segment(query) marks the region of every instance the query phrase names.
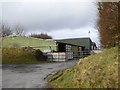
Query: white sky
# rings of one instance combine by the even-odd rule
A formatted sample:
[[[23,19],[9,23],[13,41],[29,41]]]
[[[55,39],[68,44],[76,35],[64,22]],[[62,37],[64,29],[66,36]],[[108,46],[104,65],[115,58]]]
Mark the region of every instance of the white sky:
[[[55,39],[73,38],[88,37],[92,37],[90,38],[98,44],[99,44],[98,31],[97,33],[96,25],[98,18],[98,14],[97,5],[95,2],[91,2],[87,0],[84,0],[84,2],[81,2],[77,0],[40,0],[39,2],[36,0],[32,1],[34,0],[10,0],[13,2],[9,2],[6,0],[3,1],[5,2],[0,3],[0,12],[2,12],[0,16],[1,18],[2,16],[2,20],[4,23],[8,23],[10,25],[14,25],[19,24],[23,26],[26,31],[26,33],[27,35],[33,33],[39,33],[44,32],[42,33],[47,33],[53,37]],[[91,1],[96,1],[94,0],[93,0]],[[87,32],[91,31],[90,32],[90,33]]]

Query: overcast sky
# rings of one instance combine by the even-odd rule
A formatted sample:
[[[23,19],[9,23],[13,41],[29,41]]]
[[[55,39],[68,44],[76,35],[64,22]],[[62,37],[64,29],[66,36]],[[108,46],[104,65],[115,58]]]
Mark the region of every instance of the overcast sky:
[[[40,1],[42,2],[30,2],[26,1],[20,2],[5,2],[0,4],[0,10],[2,13],[1,15],[2,21],[11,25],[15,25],[19,24],[23,26],[25,30],[27,35],[33,33],[47,33],[53,37],[55,39],[73,38],[88,37],[89,37],[98,44],[99,41],[98,36],[97,28],[96,24],[98,19],[99,14],[98,16],[97,4],[94,2],[75,2],[71,0],[72,2],[66,0],[66,1],[57,0],[55,1],[51,0],[43,2],[42,0]],[[90,32],[90,33],[87,32],[91,31]]]

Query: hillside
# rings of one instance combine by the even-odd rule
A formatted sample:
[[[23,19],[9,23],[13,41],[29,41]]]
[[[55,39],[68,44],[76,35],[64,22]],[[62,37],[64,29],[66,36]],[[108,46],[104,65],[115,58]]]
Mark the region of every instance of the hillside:
[[[49,82],[52,87],[63,88],[117,88],[118,86],[118,49],[117,47],[113,47],[115,48],[107,49],[103,50],[101,53],[92,55],[83,59],[79,59],[81,60],[74,66],[70,68],[64,70],[57,73],[53,76],[49,78]]]
[[[52,50],[56,50],[56,46],[55,48],[56,45],[54,41],[52,40],[46,40],[29,37],[25,37],[15,36],[7,36],[9,37],[4,37],[3,40],[2,46],[5,47],[19,47],[30,46],[34,46],[36,50],[36,48],[38,48],[42,50],[49,49],[51,48],[49,47],[50,45]]]

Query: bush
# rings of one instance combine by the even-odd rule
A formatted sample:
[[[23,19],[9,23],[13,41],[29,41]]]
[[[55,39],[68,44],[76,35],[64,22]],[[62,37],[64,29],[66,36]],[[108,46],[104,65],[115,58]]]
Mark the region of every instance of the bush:
[[[28,64],[39,63],[36,61],[46,61],[44,59],[46,58],[40,58],[43,57],[43,54],[39,53],[35,53],[39,50],[34,50],[33,48],[29,47],[25,47],[23,48],[2,48],[2,63],[5,64]]]
[[[46,34],[41,34],[43,33],[39,34],[31,34],[30,37],[38,38],[45,39],[52,39],[52,37]]]

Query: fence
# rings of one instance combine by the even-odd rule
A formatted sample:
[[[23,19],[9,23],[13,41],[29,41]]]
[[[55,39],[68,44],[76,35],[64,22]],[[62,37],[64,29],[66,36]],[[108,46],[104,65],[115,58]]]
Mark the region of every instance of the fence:
[[[78,57],[78,58],[82,58],[86,57],[90,55],[90,52],[86,51],[82,51],[77,53],[79,54]]]
[[[47,54],[48,60],[49,61],[64,61],[76,59],[83,58],[89,55],[90,55],[90,53],[85,51],[80,51],[82,52],[75,52],[77,53],[69,52],[52,52]]]

